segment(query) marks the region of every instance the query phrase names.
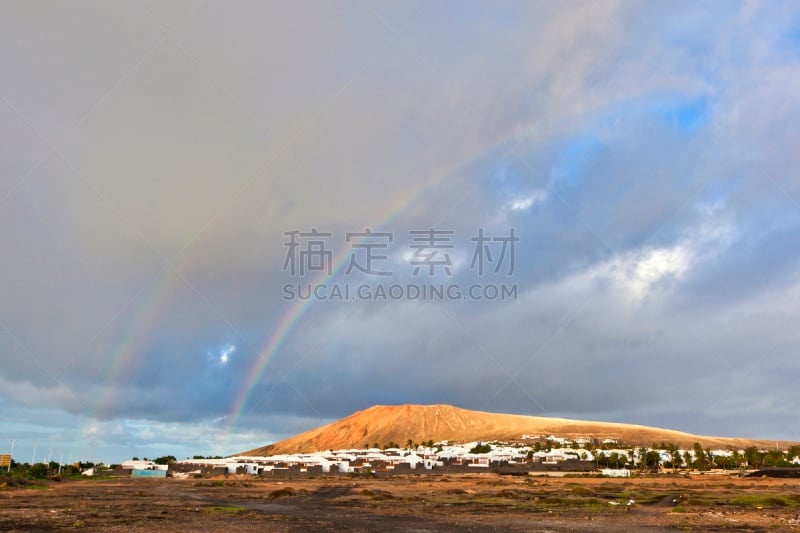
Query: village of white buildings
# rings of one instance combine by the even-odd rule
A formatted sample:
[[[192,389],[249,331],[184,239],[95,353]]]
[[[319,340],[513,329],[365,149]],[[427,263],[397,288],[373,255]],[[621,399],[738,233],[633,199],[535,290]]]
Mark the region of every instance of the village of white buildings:
[[[615,439],[563,438],[556,436],[525,435],[513,442],[481,442],[453,443],[446,441],[417,444],[410,441],[404,447],[391,442],[384,446],[267,456],[196,457],[179,461],[172,456],[151,460],[135,458],[113,468],[120,475],[163,477],[202,477],[218,475],[246,475],[281,478],[292,478],[319,475],[389,475],[406,473],[491,472],[523,475],[541,473],[568,472],[617,477],[625,477],[645,472],[665,472],[698,471],[707,473],[756,470],[760,468],[800,466],[800,445],[786,450],[760,450],[753,447],[742,450],[724,449],[703,449],[698,443],[688,450],[664,443],[647,447],[626,446]]]

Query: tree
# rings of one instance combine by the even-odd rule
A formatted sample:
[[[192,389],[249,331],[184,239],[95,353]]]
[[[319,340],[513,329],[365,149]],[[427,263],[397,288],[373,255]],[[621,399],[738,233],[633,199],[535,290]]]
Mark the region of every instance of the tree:
[[[786,463],[783,451],[777,450],[770,450],[765,454],[764,459],[764,466],[781,466]]]
[[[733,450],[731,458],[733,463],[735,467],[741,467],[744,461],[744,457],[740,454],[738,450]]]
[[[49,469],[47,465],[43,463],[36,463],[30,467],[29,471],[29,475],[34,478],[46,478],[49,474]]]
[[[671,458],[669,467],[674,468],[679,468],[682,464],[683,460],[680,453],[678,446],[673,443],[666,444],[662,443],[662,447],[670,454]],[[666,468],[667,466],[665,463],[664,465]]]
[[[617,452],[612,452],[609,457],[608,459],[608,463],[609,465],[613,463],[615,466],[615,468],[619,468],[620,461],[621,457],[619,453]]]
[[[694,467],[699,470],[707,470],[706,457],[703,449],[700,443],[694,443],[693,447],[694,453]]]
[[[64,465],[62,470],[65,475],[76,475],[80,474],[80,469],[78,468],[74,465]]]
[[[677,469],[681,467],[683,463],[683,459],[679,450],[675,447],[671,452],[672,458],[672,467]]]
[[[598,450],[595,454],[595,461],[598,468],[603,467],[609,467],[609,457],[604,451]]]
[[[730,456],[721,455],[717,456],[714,456],[714,465],[718,468],[724,469],[735,468],[737,464],[736,461],[732,455]]]
[[[752,468],[756,468],[762,466],[762,461],[763,455],[758,450],[755,446],[749,446],[744,451],[744,456],[748,466]]]
[[[786,453],[786,459],[788,462],[792,462],[794,458],[799,457],[800,457],[800,445],[794,445],[790,447],[789,447]]]
[[[483,444],[479,443],[471,449],[470,448],[469,453],[476,454],[481,454],[490,452],[492,448],[489,444]]]
[[[165,456],[154,459],[154,463],[161,465],[168,465],[173,463],[176,461],[176,457],[171,455],[170,455]]]
[[[648,451],[646,447],[642,447],[638,449],[639,462],[639,466],[641,470],[643,470],[647,467],[647,463],[646,460]]]
[[[644,453],[643,459],[644,465],[648,470],[656,471],[659,469],[660,459],[660,455],[658,451],[654,450],[651,450]]]

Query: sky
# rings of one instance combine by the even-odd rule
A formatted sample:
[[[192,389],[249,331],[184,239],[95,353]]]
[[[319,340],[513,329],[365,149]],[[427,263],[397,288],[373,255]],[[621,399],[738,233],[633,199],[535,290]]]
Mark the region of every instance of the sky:
[[[9,0],[0,10],[0,452],[14,451],[16,460],[75,459],[117,462],[136,456],[231,454],[272,442],[378,404],[445,403],[478,410],[644,424],[709,435],[798,440],[800,360],[800,6],[794,2],[590,2],[349,1],[315,2],[115,1],[37,2]],[[413,290],[433,286],[457,287],[443,298],[412,298]],[[337,299],[333,290],[364,293]],[[392,284],[397,297],[379,297]],[[509,297],[490,297],[504,287]]]

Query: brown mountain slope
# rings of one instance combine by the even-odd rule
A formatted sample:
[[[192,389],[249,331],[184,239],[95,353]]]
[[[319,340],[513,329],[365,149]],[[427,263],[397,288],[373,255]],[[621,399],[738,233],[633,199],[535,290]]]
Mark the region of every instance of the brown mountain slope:
[[[378,442],[381,446],[391,441],[404,445],[409,438],[415,442],[448,440],[454,442],[518,439],[524,434],[545,436],[614,438],[626,444],[645,445],[664,442],[690,448],[697,441],[706,448],[725,449],[730,447],[741,449],[750,446],[773,448],[777,445],[784,449],[791,443],[760,440],[699,436],[681,432],[638,425],[490,413],[463,409],[448,405],[407,405],[394,406],[374,406],[333,423],[306,432],[277,443],[247,451],[238,455],[268,455],[311,452],[332,449],[364,448]]]

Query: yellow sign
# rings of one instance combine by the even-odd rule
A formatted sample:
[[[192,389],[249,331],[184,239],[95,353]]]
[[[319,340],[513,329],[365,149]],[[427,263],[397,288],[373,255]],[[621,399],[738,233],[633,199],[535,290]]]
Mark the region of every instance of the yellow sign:
[[[0,467],[10,467],[11,463],[11,455],[0,455]]]

